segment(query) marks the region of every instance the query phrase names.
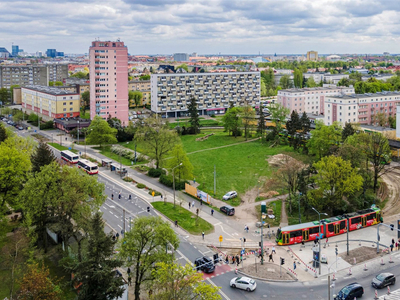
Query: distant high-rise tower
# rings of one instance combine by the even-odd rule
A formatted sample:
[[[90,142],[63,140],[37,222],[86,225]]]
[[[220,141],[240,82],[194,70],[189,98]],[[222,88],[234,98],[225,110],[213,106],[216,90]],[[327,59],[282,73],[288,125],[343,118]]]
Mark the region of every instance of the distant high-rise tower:
[[[19,55],[19,46],[17,45],[12,45],[12,56],[13,56],[15,57]]]
[[[186,53],[176,53],[173,55],[174,61],[180,62],[178,61],[184,61],[182,62],[189,61],[189,55]]]
[[[308,51],[307,54],[307,60],[316,61],[318,60],[318,52],[316,51]]]
[[[94,41],[89,49],[90,88],[90,118],[92,119],[97,115],[105,119],[110,116],[120,119],[122,126],[127,126],[129,121],[128,112],[129,101],[128,98],[128,51],[124,43],[119,40],[115,42],[109,41]]]

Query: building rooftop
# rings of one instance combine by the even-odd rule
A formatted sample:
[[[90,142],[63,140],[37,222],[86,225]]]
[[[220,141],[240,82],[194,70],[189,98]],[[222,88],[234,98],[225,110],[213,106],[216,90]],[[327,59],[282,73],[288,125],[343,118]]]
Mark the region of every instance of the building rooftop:
[[[44,86],[38,85],[27,85],[22,87],[25,88],[36,91],[58,96],[59,95],[79,95],[75,92],[71,92],[67,90],[62,89],[55,87]]]
[[[392,131],[396,129],[391,128],[378,126],[368,125],[362,125],[364,124],[360,125],[361,128],[367,130],[371,130],[383,132],[381,131]]]
[[[353,88],[353,87],[340,86],[337,86],[333,87],[323,87],[305,88],[300,88],[302,89],[296,88],[284,89],[277,92],[287,92],[291,93],[296,92],[315,91],[332,90],[338,89],[342,89]]]
[[[367,98],[373,98],[385,96],[396,96],[400,95],[400,91],[384,91],[382,92],[373,93],[357,94],[344,95],[328,96],[331,98],[348,99]]]

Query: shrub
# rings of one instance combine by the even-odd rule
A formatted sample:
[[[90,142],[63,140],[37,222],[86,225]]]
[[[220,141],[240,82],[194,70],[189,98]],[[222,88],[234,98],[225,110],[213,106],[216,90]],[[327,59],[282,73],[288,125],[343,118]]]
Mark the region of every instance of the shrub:
[[[148,193],[150,194],[148,195],[152,195],[153,190],[155,194],[154,196],[159,196],[162,194],[160,192],[150,189]]]
[[[54,124],[53,121],[48,121],[44,123],[42,123],[40,124],[40,128],[43,129],[49,129],[54,128]]]
[[[134,180],[130,177],[126,176],[122,179],[127,182],[131,182]]]
[[[165,170],[160,169],[150,168],[147,175],[151,177],[156,178],[160,177],[162,174],[166,174]]]
[[[149,167],[142,165],[141,166],[137,166],[134,168],[138,171],[143,173],[149,170]]]
[[[146,185],[141,183],[137,183],[137,186],[136,187],[140,189],[146,188]]]
[[[216,117],[215,114],[211,114],[210,117],[215,118]]]
[[[159,179],[159,182],[169,187],[173,187],[173,180],[172,175],[168,175],[162,174]],[[185,189],[185,185],[186,181],[179,181],[175,180],[175,190],[181,190]]]

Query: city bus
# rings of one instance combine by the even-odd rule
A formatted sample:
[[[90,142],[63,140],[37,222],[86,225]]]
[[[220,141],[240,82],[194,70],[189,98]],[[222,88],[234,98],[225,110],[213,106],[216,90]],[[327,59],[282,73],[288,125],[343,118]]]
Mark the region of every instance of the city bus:
[[[66,150],[62,151],[61,152],[61,158],[66,161],[70,163],[74,164],[78,163],[79,157],[80,156],[70,151]]]
[[[355,212],[320,220],[322,222],[316,221],[298,224],[296,225],[286,226],[277,230],[276,241],[278,245],[288,245],[317,240],[318,239],[328,238],[337,235],[342,234],[347,232],[347,230],[352,231],[377,224],[382,222],[381,210],[373,205],[370,209],[366,209]]]
[[[80,168],[87,172],[89,175],[98,174],[98,165],[89,161],[85,159],[80,159],[78,162],[78,168]]]

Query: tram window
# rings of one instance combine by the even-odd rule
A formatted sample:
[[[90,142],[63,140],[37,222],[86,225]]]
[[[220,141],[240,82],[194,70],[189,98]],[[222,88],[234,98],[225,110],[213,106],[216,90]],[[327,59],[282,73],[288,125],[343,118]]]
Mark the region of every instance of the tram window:
[[[333,224],[329,224],[328,226],[328,230],[329,232],[333,232],[334,231],[333,226],[334,228]]]
[[[290,232],[290,238],[299,237],[297,236],[302,236],[302,231],[300,230],[296,230],[298,231],[294,231]]]
[[[310,234],[318,234],[319,232],[319,228],[317,227],[312,227],[314,228],[310,228],[309,233]]]
[[[356,217],[351,220],[351,224],[356,224],[361,222],[361,217]]]
[[[372,213],[368,215],[367,216],[367,220],[372,220],[376,218],[376,213]]]
[[[340,228],[341,230],[346,228],[346,220],[345,222],[344,220],[340,222]]]

